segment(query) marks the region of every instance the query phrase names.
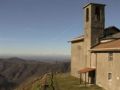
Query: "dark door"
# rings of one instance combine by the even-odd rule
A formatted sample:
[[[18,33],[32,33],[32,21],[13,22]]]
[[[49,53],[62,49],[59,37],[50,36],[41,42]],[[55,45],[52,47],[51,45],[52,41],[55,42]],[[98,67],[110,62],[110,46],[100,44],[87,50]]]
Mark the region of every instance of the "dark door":
[[[96,75],[94,74],[96,74],[95,69],[94,71],[90,71],[89,74],[89,78],[91,78],[90,81],[91,84],[95,84],[96,79]]]

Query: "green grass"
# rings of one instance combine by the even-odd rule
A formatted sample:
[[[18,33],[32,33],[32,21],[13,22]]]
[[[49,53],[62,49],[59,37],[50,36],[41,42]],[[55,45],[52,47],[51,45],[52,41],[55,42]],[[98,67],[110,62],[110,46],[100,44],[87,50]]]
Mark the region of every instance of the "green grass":
[[[35,90],[39,90],[40,88],[39,82],[35,82],[37,83],[33,84],[32,89]]]
[[[45,89],[48,90],[53,90],[53,86],[55,89],[56,90],[103,90],[103,89],[95,85],[87,85],[86,88],[84,84],[82,85],[79,84],[79,79],[74,77],[70,76],[70,74],[66,73],[68,74],[58,74],[54,75],[53,81],[53,85],[51,87],[51,83],[52,79],[51,81],[51,75],[48,75],[47,80],[48,88]],[[39,81],[37,82],[36,82],[32,85],[29,86],[31,87],[27,87],[29,88],[25,90],[42,90],[41,86]],[[19,89],[17,90],[21,90],[23,89]]]
[[[80,85],[79,83],[79,79],[71,76],[68,74],[58,74],[57,76],[56,74],[54,81],[55,79],[55,84],[56,90],[58,89],[59,90],[103,90],[103,89],[95,85],[90,85],[92,86],[89,85],[88,87],[88,84],[86,88],[84,85]]]

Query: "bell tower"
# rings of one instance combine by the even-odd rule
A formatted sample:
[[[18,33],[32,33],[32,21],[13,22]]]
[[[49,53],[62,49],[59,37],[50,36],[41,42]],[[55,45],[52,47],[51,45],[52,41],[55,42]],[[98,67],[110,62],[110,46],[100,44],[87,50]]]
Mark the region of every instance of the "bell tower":
[[[85,41],[87,45],[88,49],[89,49],[99,43],[99,38],[102,36],[100,35],[104,35],[103,34],[105,23],[105,11],[104,9],[105,5],[103,4],[99,4],[91,3],[87,5],[84,7],[84,29]]]
[[[90,3],[88,4],[83,8],[84,10],[84,46],[85,58],[86,66],[89,67],[91,62],[90,57],[90,52],[89,50],[93,47],[99,43],[99,40],[102,35],[103,35],[105,24],[105,5],[103,4]]]

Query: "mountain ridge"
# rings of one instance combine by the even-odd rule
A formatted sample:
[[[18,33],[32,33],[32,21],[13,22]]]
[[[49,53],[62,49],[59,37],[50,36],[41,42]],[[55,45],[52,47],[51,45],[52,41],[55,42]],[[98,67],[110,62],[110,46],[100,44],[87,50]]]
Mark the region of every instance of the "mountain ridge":
[[[9,86],[11,86],[11,88],[12,88],[20,84],[26,80],[26,79],[36,75],[36,76],[38,75],[39,76],[43,74],[44,73],[52,71],[55,72],[68,72],[70,67],[70,62],[63,62],[63,59],[60,63],[60,60],[56,62],[56,61],[51,62],[53,63],[49,62],[42,62],[42,60],[37,61],[35,60],[28,60],[21,58],[15,57],[11,57],[13,58],[5,58],[7,59],[3,58],[5,59],[0,58],[0,75],[4,76],[6,80],[12,82],[8,84],[13,84]],[[14,90],[12,89],[6,89],[9,90]]]

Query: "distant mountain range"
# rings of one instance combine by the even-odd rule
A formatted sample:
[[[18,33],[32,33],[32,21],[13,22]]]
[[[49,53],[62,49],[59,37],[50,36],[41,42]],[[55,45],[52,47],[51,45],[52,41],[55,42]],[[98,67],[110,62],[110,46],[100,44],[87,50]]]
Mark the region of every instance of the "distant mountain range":
[[[32,60],[31,58],[31,60],[27,59],[26,60],[21,58],[15,57],[11,57],[13,58],[0,58],[0,85],[3,88],[8,88],[5,90],[13,90],[14,87],[20,84],[26,80],[27,79],[34,76],[39,76],[47,72],[69,72],[70,68],[70,62],[68,61],[71,61],[66,59],[60,58],[58,58],[54,60],[51,58],[44,59],[46,58],[40,58],[36,60]],[[1,89],[2,88],[0,87],[0,89],[1,90]]]

